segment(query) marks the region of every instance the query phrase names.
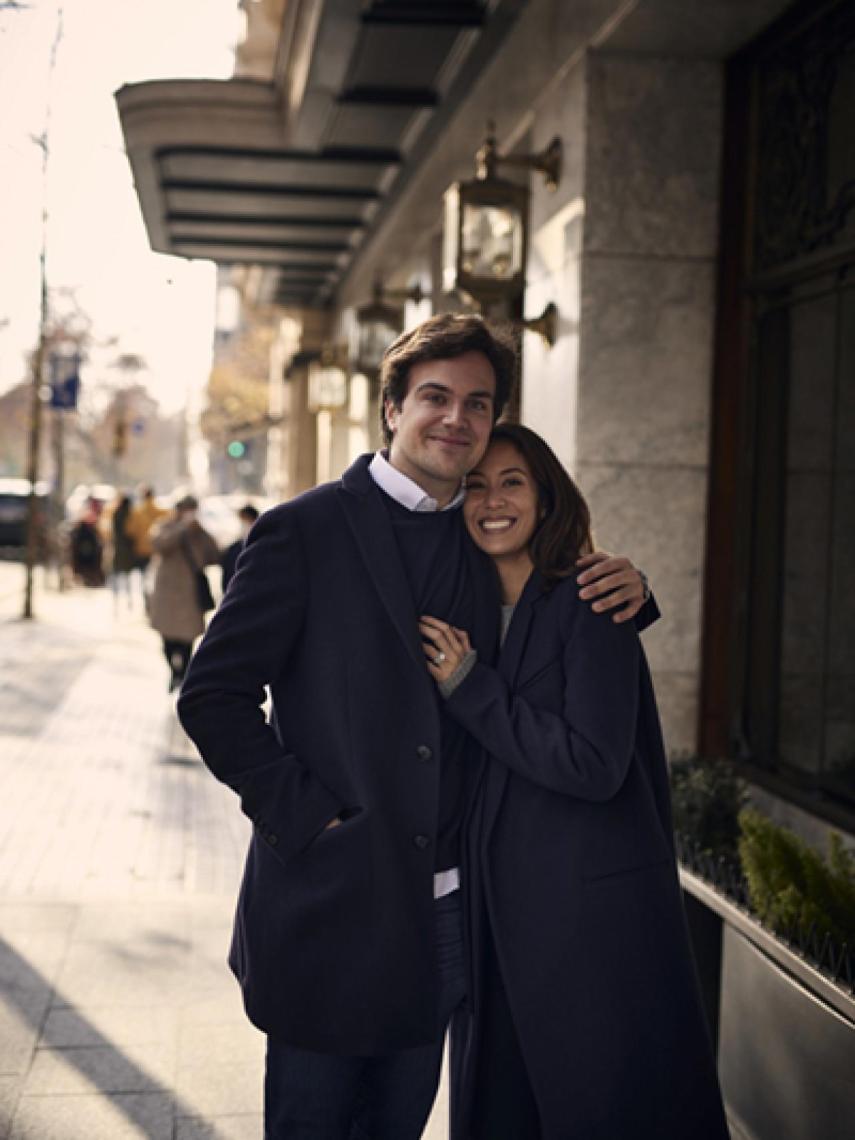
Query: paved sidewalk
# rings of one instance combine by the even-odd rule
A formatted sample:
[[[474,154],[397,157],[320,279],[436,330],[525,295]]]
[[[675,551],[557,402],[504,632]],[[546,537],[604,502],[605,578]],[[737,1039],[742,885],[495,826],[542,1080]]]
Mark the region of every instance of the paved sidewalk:
[[[115,614],[108,591],[38,592],[35,622],[15,621],[17,567],[0,565],[0,952],[0,1140],[259,1140],[263,1038],[244,1018],[236,986],[224,962],[248,827],[233,795],[206,772],[175,719],[157,639],[138,612]],[[440,1140],[446,1136],[444,1090],[425,1137]]]

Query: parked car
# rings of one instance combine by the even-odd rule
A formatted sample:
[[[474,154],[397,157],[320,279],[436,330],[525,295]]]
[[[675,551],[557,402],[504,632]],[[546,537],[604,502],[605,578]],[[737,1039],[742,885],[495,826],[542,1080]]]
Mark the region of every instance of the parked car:
[[[0,547],[18,554],[26,548],[27,532],[28,502],[31,484],[26,478],[0,478]],[[36,485],[38,541],[37,555],[40,559],[45,556],[48,514],[47,483],[39,482]]]

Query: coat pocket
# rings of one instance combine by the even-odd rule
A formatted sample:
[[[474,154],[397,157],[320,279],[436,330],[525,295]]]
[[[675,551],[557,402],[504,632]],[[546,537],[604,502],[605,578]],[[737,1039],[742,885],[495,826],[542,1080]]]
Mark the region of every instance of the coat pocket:
[[[619,879],[626,878],[648,871],[673,865],[674,861],[670,855],[665,855],[626,867],[622,867],[598,873],[581,875],[583,885],[590,886],[602,883],[608,883]]]
[[[551,672],[555,670],[563,670],[563,657],[559,654],[544,662],[536,664],[534,668],[528,671],[523,675],[518,676],[516,686],[517,690],[522,690],[540,681]]]
[[[301,856],[310,855],[319,848],[327,845],[342,837],[343,833],[358,829],[358,825],[364,814],[363,808],[349,808],[343,810],[339,813],[340,823],[333,827],[326,826],[319,831],[300,852]]]

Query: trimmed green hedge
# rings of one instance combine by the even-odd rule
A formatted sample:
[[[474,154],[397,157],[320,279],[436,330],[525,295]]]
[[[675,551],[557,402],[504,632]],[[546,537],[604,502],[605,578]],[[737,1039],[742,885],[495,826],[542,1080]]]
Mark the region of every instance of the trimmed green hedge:
[[[739,814],[740,829],[739,854],[748,885],[751,904],[763,922],[779,932],[796,928],[806,931],[813,926],[821,937],[828,933],[837,941],[855,945],[855,858],[844,848],[840,835],[830,834],[828,860],[790,831],[778,825],[754,810],[746,809]]]
[[[745,782],[738,777],[735,766],[727,760],[690,757],[673,760],[670,765],[673,816],[675,831],[690,837],[705,853],[737,859],[740,834],[739,813],[746,801]]]
[[[831,832],[827,859],[791,831],[775,823],[757,811],[746,807],[747,790],[734,764],[726,760],[689,757],[671,762],[672,799],[675,831],[690,840],[692,848],[734,867],[737,877],[744,876],[749,906],[767,926],[781,934],[814,931],[821,940],[827,933],[838,943],[855,947],[855,856],[845,848],[840,835]]]

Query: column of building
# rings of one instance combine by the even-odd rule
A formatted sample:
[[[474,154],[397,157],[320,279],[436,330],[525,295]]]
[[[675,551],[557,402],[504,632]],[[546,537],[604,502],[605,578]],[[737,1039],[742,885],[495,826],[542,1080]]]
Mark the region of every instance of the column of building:
[[[534,313],[552,299],[561,313],[560,339],[551,353],[532,337],[525,338],[523,418],[548,438],[575,474],[591,505],[598,545],[630,554],[648,573],[668,603],[660,623],[644,638],[654,671],[670,751],[692,751],[696,746],[715,283],[723,74],[718,63],[591,51],[569,69],[539,108],[533,142],[536,148],[558,133],[566,146],[565,172],[556,200],[537,190],[533,200],[527,311]]]

